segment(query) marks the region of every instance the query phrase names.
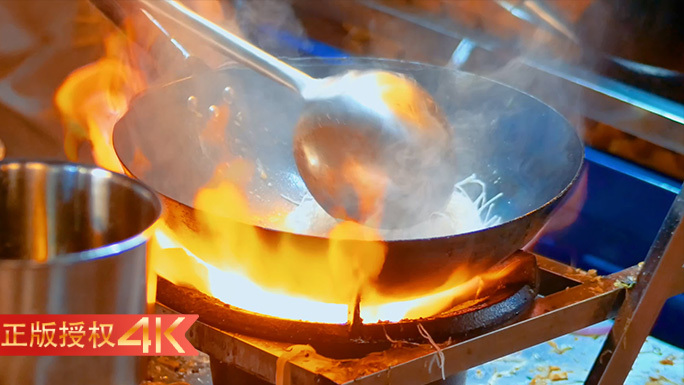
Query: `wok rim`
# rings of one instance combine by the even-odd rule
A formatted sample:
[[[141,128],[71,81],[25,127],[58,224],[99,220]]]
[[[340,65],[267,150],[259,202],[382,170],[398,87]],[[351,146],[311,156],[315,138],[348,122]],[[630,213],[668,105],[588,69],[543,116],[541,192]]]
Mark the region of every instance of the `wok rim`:
[[[333,62],[337,65],[345,65],[345,63],[380,63],[416,66],[421,70],[425,69],[463,73],[468,76],[490,82],[514,91],[541,104],[558,117],[574,132],[579,151],[575,154],[579,159],[576,169],[572,177],[565,187],[544,204],[523,214],[498,224],[477,230],[447,235],[421,238],[389,239],[378,239],[384,243],[397,245],[418,242],[442,241],[462,237],[473,237],[481,233],[510,226],[548,208],[564,198],[575,184],[582,172],[585,160],[585,152],[584,145],[575,128],[564,115],[556,109],[534,96],[519,89],[496,80],[468,72],[416,61],[366,57],[319,58],[287,57],[279,57],[279,59],[293,63],[314,63],[318,60],[324,64]],[[112,135],[112,139],[114,150],[124,172],[131,177],[145,184],[158,195],[193,212],[201,212],[213,216],[217,216],[205,210],[200,210],[166,195],[133,173],[123,161],[117,143],[117,132],[121,132],[120,123],[125,117],[127,113],[115,123]],[[251,226],[262,231],[291,234],[296,236],[314,239],[327,240],[332,239],[326,236],[307,234],[266,227],[261,225],[237,220],[227,217],[223,217],[247,226]],[[163,89],[204,74],[199,74],[178,79],[173,81],[148,88],[130,100],[129,106],[133,105],[136,100],[154,90]],[[214,74],[232,68],[245,67],[237,62],[231,62],[209,72]],[[359,242],[364,240],[356,238],[344,238],[338,238],[338,240]],[[533,232],[538,233],[543,226]],[[548,215],[542,219],[547,220]]]
[[[164,211],[163,205],[160,198],[161,194],[136,177],[126,175],[110,170],[105,169],[99,166],[60,160],[35,158],[12,158],[0,161],[0,168],[18,166],[24,169],[39,166],[47,169],[60,170],[74,169],[83,171],[88,174],[99,173],[103,174],[119,183],[127,184],[131,189],[144,194],[154,212],[152,220],[141,230],[132,235],[119,240],[79,251],[75,251],[54,255],[44,262],[39,262],[32,259],[0,259],[0,269],[15,269],[19,270],[48,269],[60,267],[70,267],[78,264],[92,262],[102,259],[116,258],[123,254],[146,244],[150,239],[154,230]]]

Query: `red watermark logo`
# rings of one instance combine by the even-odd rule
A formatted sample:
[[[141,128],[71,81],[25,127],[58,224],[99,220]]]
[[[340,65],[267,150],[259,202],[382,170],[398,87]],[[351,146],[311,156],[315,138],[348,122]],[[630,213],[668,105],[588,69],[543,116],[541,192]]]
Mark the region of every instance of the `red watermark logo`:
[[[0,315],[0,356],[188,356],[199,354],[186,338],[185,333],[197,319],[199,315]]]

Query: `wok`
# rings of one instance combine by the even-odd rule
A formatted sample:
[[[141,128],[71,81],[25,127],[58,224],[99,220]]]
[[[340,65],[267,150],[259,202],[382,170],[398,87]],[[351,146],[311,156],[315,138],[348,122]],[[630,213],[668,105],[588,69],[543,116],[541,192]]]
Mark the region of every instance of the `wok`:
[[[490,80],[454,70],[415,63],[372,59],[295,59],[288,62],[315,76],[322,77],[352,69],[379,68],[410,74],[442,105],[459,142],[453,144],[459,159],[453,170],[460,180],[474,173],[488,186],[488,198],[503,192],[493,211],[502,218],[501,224],[479,231],[432,238],[386,240],[387,252],[384,264],[375,284],[381,290],[394,293],[426,286],[434,287],[444,282],[453,271],[467,264],[472,275],[485,270],[523,246],[540,230],[549,215],[577,178],[583,161],[583,146],[574,129],[559,113],[529,95]],[[148,90],[133,100],[127,113],[115,126],[113,141],[116,152],[127,173],[155,189],[162,197],[167,222],[173,231],[199,233],[205,230],[193,205],[196,192],[210,180],[217,166],[229,156],[241,156],[260,165],[245,192],[254,217],[236,225],[255,227],[262,241],[275,247],[283,236],[294,237],[298,246],[308,250],[319,250],[323,258],[328,244],[326,234],[306,233],[285,235],[284,229],[267,221],[268,217],[288,206],[283,196],[299,201],[306,191],[292,156],[292,131],[303,103],[284,87],[247,69],[237,66],[228,66],[220,70],[202,74]],[[200,139],[206,126],[206,112],[213,106],[230,105],[231,117],[225,125],[226,139],[220,143],[210,143]],[[367,241],[346,238],[345,243],[353,247]]]

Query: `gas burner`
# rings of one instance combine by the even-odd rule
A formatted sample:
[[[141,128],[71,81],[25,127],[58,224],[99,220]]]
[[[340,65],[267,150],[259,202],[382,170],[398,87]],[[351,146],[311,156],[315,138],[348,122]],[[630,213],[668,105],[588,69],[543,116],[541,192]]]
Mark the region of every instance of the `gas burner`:
[[[543,257],[519,251],[513,258],[536,259],[535,269],[539,274],[539,295],[531,301],[530,310],[488,331],[472,329],[471,333],[438,345],[424,339],[419,343],[397,343],[382,351],[351,359],[339,359],[327,357],[314,348],[235,332],[240,329],[263,334],[270,327],[261,316],[257,316],[261,323],[249,325],[237,318],[238,311],[189,289],[175,286],[162,280],[158,289],[158,311],[162,313],[199,312],[200,318],[187,333],[188,340],[199,350],[210,356],[213,384],[279,384],[283,383],[314,384],[430,384],[443,378],[450,384],[462,384],[464,370],[594,324],[618,315],[615,326],[600,355],[605,361],[597,360],[587,383],[598,384],[602,379],[627,375],[621,366],[606,367],[610,362],[626,364],[627,372],[633,361],[624,356],[638,353],[642,341],[623,340],[636,324],[628,322],[634,314],[644,319],[646,315],[633,313],[633,306],[653,296],[654,301],[645,304],[652,310],[660,305],[657,299],[684,291],[684,281],[665,290],[643,290],[663,280],[654,280],[656,275],[675,273],[681,264],[681,254],[667,246],[671,237],[678,245],[684,235],[681,225],[672,233],[673,216],[665,220],[667,230],[651,253],[659,257],[647,259],[643,266],[636,266],[605,277],[598,276],[593,272],[586,272]],[[470,314],[473,320],[487,315],[476,309],[459,314]],[[171,310],[169,299],[183,307]],[[684,206],[684,198],[674,205]],[[219,312],[225,312],[222,319]]]
[[[158,279],[157,300],[161,304],[182,314],[200,314],[200,322],[217,329],[275,341],[310,345],[321,355],[333,358],[361,357],[371,352],[385,350],[398,341],[412,343],[425,343],[425,332],[436,342],[457,341],[472,337],[514,321],[528,312],[538,291],[538,271],[536,261],[532,255],[520,252],[512,255],[493,267],[488,272],[506,271],[500,280],[485,281],[476,291],[461,295],[457,304],[435,316],[417,319],[407,319],[396,322],[364,323],[360,321],[344,324],[330,324],[281,319],[253,313],[224,303],[193,288],[177,286],[162,278]]]

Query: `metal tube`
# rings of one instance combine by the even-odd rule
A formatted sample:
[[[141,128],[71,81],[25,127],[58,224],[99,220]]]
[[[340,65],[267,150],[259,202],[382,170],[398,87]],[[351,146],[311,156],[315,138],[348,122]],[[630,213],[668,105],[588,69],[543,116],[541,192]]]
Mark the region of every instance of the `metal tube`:
[[[209,44],[274,80],[300,93],[314,80],[304,73],[288,65],[246,41],[234,35],[217,25],[193,12],[175,0],[137,0],[145,9],[154,15],[161,14],[182,26]]]
[[[150,229],[161,213],[161,204],[153,192],[132,179],[97,168],[65,163],[31,162],[8,162],[0,162],[0,314],[144,314],[148,309],[146,245]],[[145,370],[145,361],[135,357],[0,357],[0,384],[48,385],[85,384],[129,385],[139,383]]]
[[[156,75],[163,81],[170,81],[189,76],[209,70],[209,66],[204,61],[193,55],[176,39],[170,33],[155,17],[136,6],[134,2],[117,0],[90,0],[90,2],[118,27],[141,49],[134,53],[145,53],[151,60]]]

